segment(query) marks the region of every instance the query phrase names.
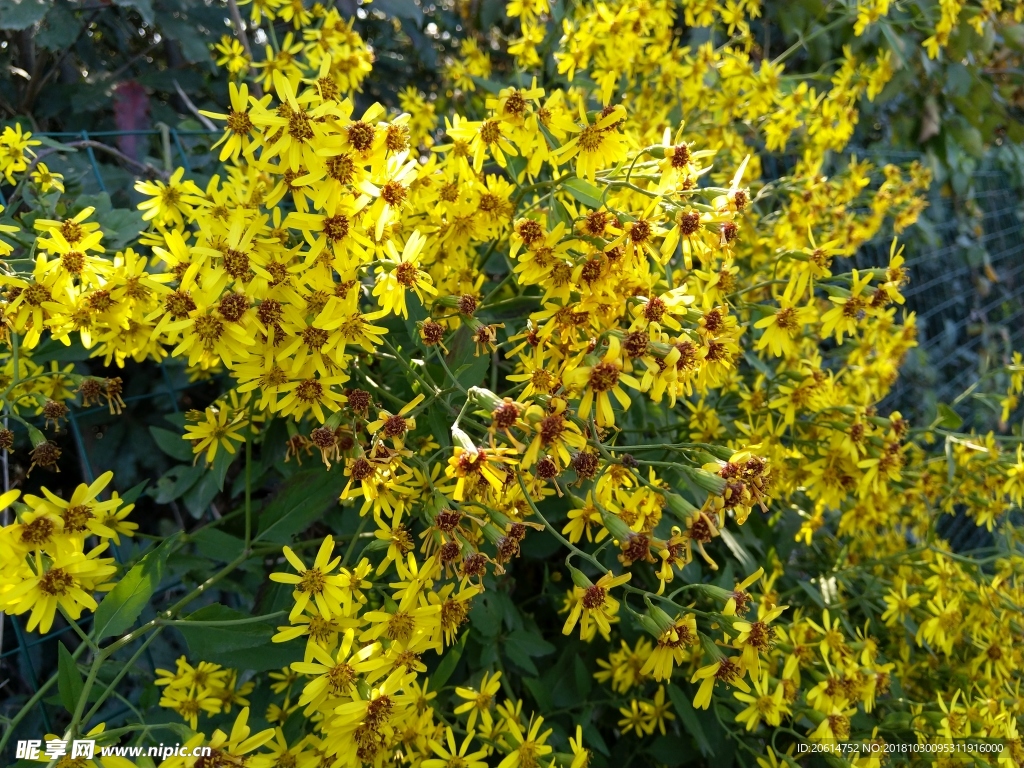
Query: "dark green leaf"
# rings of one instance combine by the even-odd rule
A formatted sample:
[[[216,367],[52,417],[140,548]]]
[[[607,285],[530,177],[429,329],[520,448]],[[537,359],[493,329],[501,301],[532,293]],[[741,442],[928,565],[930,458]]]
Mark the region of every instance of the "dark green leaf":
[[[118,635],[129,629],[135,622],[159,585],[163,574],[167,559],[177,542],[178,534],[166,538],[155,550],[150,552],[125,575],[100,603],[96,611],[94,621],[95,634],[94,639],[98,641],[109,636]]]
[[[492,94],[497,94],[502,89],[501,85],[491,80],[481,77],[475,76],[471,76],[472,80],[485,91]]]
[[[61,51],[71,46],[77,38],[81,30],[81,24],[66,2],[55,2],[46,15],[43,25],[35,37],[36,44],[51,51]],[[48,146],[53,146],[58,143],[37,135],[40,140]]]
[[[202,473],[198,480],[184,495],[182,500],[190,514],[196,519],[201,518],[208,509],[220,490],[217,473],[210,468],[200,467]]]
[[[464,632],[457,643],[448,649],[430,680],[430,690],[437,691],[444,687],[454,671],[463,653],[468,636],[468,632]]]
[[[491,361],[489,355],[476,356],[476,345],[472,338],[472,334],[467,325],[462,325],[452,338],[446,360],[448,367],[452,372],[458,382],[466,389],[480,384],[488,369]]]
[[[114,4],[123,7],[132,8],[138,11],[144,22],[148,24],[153,24],[154,18],[152,0],[114,0]]]
[[[688,753],[689,744],[681,737],[673,734],[669,734],[658,738],[649,746],[647,750],[657,763],[672,768],[685,764],[692,761]]]
[[[286,482],[279,492],[260,514],[256,540],[286,543],[294,535],[302,531],[338,502],[338,497],[347,479],[341,471],[310,470],[296,474]]]
[[[50,2],[46,0],[0,0],[0,29],[18,31],[27,29],[42,20],[50,6]]]
[[[443,448],[448,448],[451,444],[450,431],[451,421],[451,417],[447,415],[447,409],[441,406],[429,409],[427,416],[427,422],[431,432],[434,437]]]
[[[98,217],[105,237],[104,246],[110,251],[121,250],[136,240],[141,232],[145,230],[147,223],[143,220],[141,212],[125,209],[114,209]]]
[[[201,530],[192,537],[201,553],[206,556],[217,561],[228,562],[239,556],[244,548],[243,540],[215,528],[207,527]]]
[[[58,642],[58,687],[60,701],[69,713],[74,714],[75,709],[82,692],[84,685],[82,677],[75,660],[62,642]]]
[[[708,757],[714,754],[714,749],[703,729],[698,719],[697,714],[688,695],[676,685],[670,685],[668,689],[670,698],[683,726],[694,739],[701,753]]]
[[[818,607],[824,609],[826,606],[820,590],[807,581],[801,580],[798,585],[808,594]]]
[[[273,643],[272,638],[276,632],[273,624],[265,621],[225,624],[215,622],[235,622],[253,619],[251,615],[234,610],[220,604],[211,604],[189,615],[185,624],[174,625],[186,640],[191,655],[196,658],[240,669],[259,671],[278,669],[302,658],[304,644],[300,639],[284,643]]]
[[[577,655],[574,659],[574,673],[577,691],[580,696],[585,698],[589,695],[592,688],[592,678],[586,667],[586,665],[581,657]]]
[[[166,454],[177,460],[185,462],[192,462],[194,455],[191,446],[180,434],[166,429],[150,426],[149,431],[158,447]]]
[[[757,567],[756,561],[742,544],[736,538],[729,530],[723,528],[721,531],[722,540],[739,562],[743,569],[748,572],[754,571]]]
[[[413,0],[375,0],[373,9],[380,11],[392,17],[406,18],[421,22],[423,19],[423,12],[419,5]]]
[[[592,209],[596,209],[600,207],[602,194],[600,189],[584,179],[574,178],[564,182],[565,189],[580,203]]]
[[[504,647],[505,655],[513,662],[529,675],[537,675],[538,671],[530,656],[520,647],[514,644],[506,644]]]
[[[546,655],[552,653],[556,650],[554,645],[544,640],[539,634],[523,630],[517,630],[510,633],[506,638],[506,646],[514,646],[520,649],[526,654],[532,657],[537,657]]]
[[[121,496],[122,502],[126,504],[134,503],[142,494],[146,489],[149,483],[148,479],[143,481],[134,486]]]
[[[199,481],[203,474],[203,467],[190,465],[180,465],[172,468],[157,481],[156,488],[150,494],[158,504],[166,504],[181,497]]]

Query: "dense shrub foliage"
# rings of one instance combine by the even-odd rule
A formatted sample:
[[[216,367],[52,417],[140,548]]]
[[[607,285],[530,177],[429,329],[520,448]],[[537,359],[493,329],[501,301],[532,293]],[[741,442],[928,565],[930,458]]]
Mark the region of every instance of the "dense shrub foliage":
[[[168,757],[162,766],[407,766],[442,768],[829,762],[879,766],[879,753],[805,754],[808,743],[947,744],[966,738],[998,740],[1001,752],[972,752],[973,760],[1004,765],[1024,763],[1018,728],[1024,564],[1012,519],[1024,496],[1019,399],[1024,382],[1022,359],[987,375],[1001,393],[1003,433],[963,434],[954,401],[929,424],[912,424],[884,402],[915,339],[915,316],[905,311],[902,233],[921,214],[932,171],[920,164],[878,166],[843,152],[889,88],[942,64],[988,62],[1024,11],[1004,3],[862,3],[817,14],[815,30],[770,58],[758,2],[511,2],[503,9],[457,4],[467,24],[437,65],[436,81],[386,79],[354,19],[335,7],[252,0],[212,52],[227,78],[219,107],[201,113],[222,128],[214,176],[147,169],[137,213],[82,195],[46,164],[77,147],[39,140],[20,122],[0,134],[0,167],[9,185],[0,293],[5,525],[0,532],[0,607],[33,635],[70,627],[39,690],[12,690],[3,739],[95,737],[102,744],[210,744],[212,757]],[[129,453],[164,452],[162,476],[129,489],[116,471],[95,476],[74,415],[98,404],[123,420]],[[948,513],[994,532],[993,548],[957,554],[935,531]],[[131,405],[171,380],[190,387],[185,412],[138,417]],[[789,62],[814,59],[813,38],[843,31],[850,41],[816,71],[788,71]],[[352,10],[398,35],[413,4],[379,2]],[[887,263],[851,270],[848,259],[877,237],[892,243]],[[770,154],[788,157],[788,175],[767,180],[761,166]],[[361,94],[393,92],[387,107]],[[1008,112],[994,131],[1018,131]],[[154,468],[152,456],[117,462]],[[105,768],[137,763],[96,756]]]

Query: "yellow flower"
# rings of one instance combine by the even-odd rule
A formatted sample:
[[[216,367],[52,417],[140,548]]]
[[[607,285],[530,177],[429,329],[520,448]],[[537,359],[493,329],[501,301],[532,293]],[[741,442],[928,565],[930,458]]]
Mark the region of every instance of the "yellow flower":
[[[313,606],[318,614],[325,619],[345,616],[348,612],[343,606],[348,604],[350,600],[342,582],[340,573],[331,573],[340,565],[341,557],[333,557],[334,541],[333,536],[327,536],[319,548],[312,567],[307,568],[290,547],[286,546],[282,550],[286,559],[298,573],[294,574],[271,572],[270,579],[276,582],[294,585],[293,598],[295,602],[288,619],[293,620],[301,614],[307,605]]]
[[[614,426],[615,418],[610,395],[614,395],[622,408],[627,409],[632,402],[619,383],[624,383],[636,389],[640,388],[639,381],[623,371],[620,342],[617,337],[611,336],[608,340],[608,348],[602,357],[591,365],[577,367],[564,375],[565,383],[577,390],[584,389],[578,410],[579,418],[586,419],[590,414],[592,409],[596,410],[596,424],[603,427]]]
[[[783,687],[781,680],[771,691],[769,677],[766,671],[763,676],[752,678],[754,693],[734,692],[734,698],[748,705],[745,709],[736,715],[736,722],[745,724],[746,730],[755,731],[762,719],[770,726],[778,726],[783,715],[788,713],[789,709],[783,699]]]
[[[451,727],[446,727],[444,732],[446,748],[439,740],[431,739],[429,743],[430,749],[438,757],[425,759],[421,764],[423,768],[450,768],[455,765],[461,768],[487,768],[487,763],[484,759],[489,752],[485,749],[481,749],[474,752],[468,752],[475,734],[471,730],[458,748]]]
[[[139,203],[138,207],[143,213],[143,219],[147,221],[154,220],[156,223],[180,227],[184,226],[184,218],[191,215],[203,192],[190,180],[183,180],[184,168],[179,167],[166,183],[159,180],[135,182],[135,190],[150,198]]]
[[[105,543],[84,554],[80,545],[57,541],[51,555],[44,560],[42,554],[36,550],[31,571],[20,576],[4,576],[0,581],[0,608],[16,616],[31,611],[27,626],[27,631],[33,631],[38,627],[40,633],[47,633],[52,626],[58,606],[76,621],[86,609],[95,611],[97,604],[91,593],[102,586],[116,570],[112,558],[97,557],[108,547]]]
[[[594,636],[595,628],[590,625],[592,621],[605,637],[610,633],[609,619],[616,616],[619,606],[618,601],[609,594],[612,589],[629,581],[632,576],[631,572],[615,576],[610,573],[604,573],[595,584],[574,587],[573,606],[562,630],[563,635],[569,635],[579,621],[581,638],[587,640]],[[586,585],[586,577],[582,577]]]
[[[389,314],[393,313],[404,318],[408,317],[406,302],[406,291],[411,290],[421,302],[425,304],[425,295],[433,295],[437,293],[428,274],[418,268],[426,238],[415,230],[406,242],[400,255],[392,242],[388,242],[386,247],[390,258],[382,266],[377,268],[377,278],[372,293],[379,301],[382,311]]]
[[[710,706],[712,692],[717,681],[721,681],[727,685],[739,688],[741,691],[749,693],[750,688],[743,678],[746,673],[742,666],[732,659],[728,658],[723,658],[697,670],[691,678],[691,683],[701,681],[698,691],[693,701],[693,706],[697,708],[706,709]]]
[[[493,720],[491,712],[494,702],[494,698],[500,689],[501,671],[493,674],[485,673],[477,689],[466,687],[457,687],[455,692],[457,696],[465,701],[453,710],[456,715],[468,713],[467,730],[473,731],[478,715],[480,717],[484,732],[490,730]]]
[[[540,733],[540,729],[543,723],[543,718],[539,716],[531,719],[527,728],[521,728],[518,723],[512,720],[506,719],[507,733],[508,740],[514,748],[498,763],[498,768],[531,768],[540,764],[538,758],[542,758],[552,752],[553,748],[545,743],[552,732],[552,728]]]
[[[578,177],[594,182],[597,169],[612,168],[626,157],[626,147],[623,135],[617,130],[619,125],[626,120],[626,112],[623,106],[606,107],[599,115],[595,123],[591,124],[587,116],[583,100],[581,98],[578,104],[580,123],[571,130],[578,134],[554,153],[552,158],[560,164],[576,157],[575,172]]]
[[[212,406],[204,411],[205,421],[194,424],[186,424],[183,439],[191,441],[193,451],[196,455],[196,460],[205,451],[205,462],[208,466],[213,464],[218,449],[222,448],[229,454],[234,455],[236,451],[236,444],[245,442],[246,436],[239,431],[248,426],[248,419],[242,414],[234,414],[229,420],[228,408]]]
[[[36,166],[31,175],[31,179],[39,188],[42,193],[47,193],[54,189],[62,193],[64,192],[63,175],[59,173],[51,172],[45,164],[40,162]]]

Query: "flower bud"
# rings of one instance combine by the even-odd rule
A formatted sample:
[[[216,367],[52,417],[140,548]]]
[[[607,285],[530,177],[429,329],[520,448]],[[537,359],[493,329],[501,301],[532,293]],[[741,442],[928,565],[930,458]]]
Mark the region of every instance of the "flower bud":
[[[683,466],[682,469],[695,485],[713,495],[721,495],[725,489],[726,483],[725,479],[704,469],[692,468]]]
[[[666,505],[670,512],[682,522],[687,522],[699,510],[681,495],[671,492],[665,492],[663,495],[665,499]]]
[[[454,442],[468,452],[474,453],[478,452],[477,446],[470,436],[454,424],[451,428],[452,437]]]
[[[659,634],[672,628],[675,624],[675,620],[659,607],[648,602],[648,610],[647,615],[652,623],[657,627]]]
[[[602,522],[604,526],[611,534],[614,539],[621,542],[627,540],[633,533],[629,527],[622,519],[617,516],[602,510],[601,512]]]
[[[724,656],[712,638],[702,632],[698,632],[701,646],[704,653],[711,657],[712,663],[716,661],[721,661],[724,657]]]
[[[474,386],[468,389],[468,393],[470,400],[480,405],[488,411],[491,412],[503,404],[503,400],[494,393],[488,389]]]
[[[570,564],[567,564],[573,583],[578,587],[582,589],[586,589],[593,586],[593,582],[581,571]]]

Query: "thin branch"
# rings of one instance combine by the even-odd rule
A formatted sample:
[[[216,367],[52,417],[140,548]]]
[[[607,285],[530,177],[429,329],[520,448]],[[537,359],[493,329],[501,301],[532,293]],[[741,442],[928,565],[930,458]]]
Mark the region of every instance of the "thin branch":
[[[243,21],[240,14],[236,0],[228,0],[228,4],[231,17],[239,38],[247,55],[252,61],[253,56]]]
[[[173,84],[179,96],[189,110],[206,129],[213,131],[219,130],[215,124],[201,113],[182,88],[176,79]]]

